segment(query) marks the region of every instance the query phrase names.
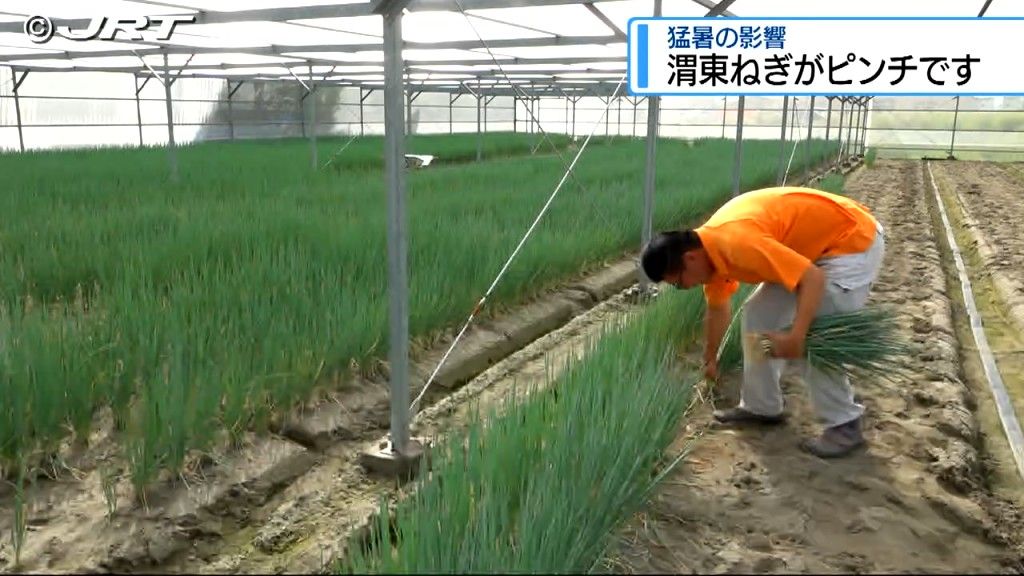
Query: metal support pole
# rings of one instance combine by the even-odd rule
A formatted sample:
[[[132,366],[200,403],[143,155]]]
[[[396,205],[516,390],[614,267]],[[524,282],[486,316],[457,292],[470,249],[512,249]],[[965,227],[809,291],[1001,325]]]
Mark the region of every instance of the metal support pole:
[[[448,108],[449,124],[449,130],[450,134],[454,134],[453,127],[453,109],[454,95],[449,94],[449,104]]]
[[[385,73],[385,163],[388,194],[388,246],[389,342],[391,440],[395,453],[406,455],[409,448],[410,394],[409,382],[408,301],[405,188],[405,127],[402,107],[405,88],[403,80],[401,9],[383,16],[383,42]]]
[[[643,214],[641,250],[648,245],[652,238],[656,165],[656,147],[658,136],[658,126],[660,97],[648,97],[647,134]],[[649,282],[644,274],[639,274],[642,293],[646,293],[650,289]],[[661,0],[655,0],[654,7],[654,17],[661,16]],[[574,125],[575,123],[575,100],[573,106]]]
[[[227,93],[228,112],[229,134],[229,138],[234,141],[235,135],[233,117],[233,102],[231,86],[231,80],[227,79]],[[141,126],[140,128],[140,146],[141,144]]]
[[[16,118],[19,141],[19,148],[20,152],[25,153],[25,148],[23,134],[23,128],[20,105],[20,99],[19,90],[21,85],[29,73],[28,69],[24,71],[20,79],[12,66],[11,70],[14,82],[13,86],[13,90],[15,105]]]
[[[360,136],[365,136],[364,110],[364,101],[372,94],[374,90],[367,90],[365,94],[363,94],[363,88],[360,88],[360,101],[359,105],[360,125]]]
[[[865,103],[864,111],[864,115],[862,121],[861,152],[863,155],[866,151],[866,143],[868,127],[868,119],[870,108],[870,97]]]
[[[534,133],[540,133],[541,137],[537,138],[535,145],[531,149],[531,155],[534,155],[539,148],[543,141],[543,133],[540,121],[539,114],[541,113],[542,105],[542,101],[540,95],[534,98],[536,102],[533,118],[534,118]]]
[[[575,139],[576,135],[575,131],[576,115],[576,105],[578,100],[575,96],[572,100],[572,128],[571,126],[572,134],[572,138]]]
[[[299,88],[300,94],[298,104],[298,111],[301,118],[301,135],[303,138],[307,138],[306,120],[304,110],[304,93],[305,87],[300,84]]]
[[[565,133],[568,134],[569,132],[569,97],[562,91],[562,97],[565,98]]]
[[[797,105],[798,101],[798,97],[795,96],[793,99],[792,113],[790,116],[790,133],[789,140],[794,141],[796,140],[794,132],[795,132],[795,124],[797,116],[799,110]]]
[[[723,105],[722,128],[722,139],[725,139],[725,135],[727,115],[727,97],[723,97]]]
[[[841,97],[839,101],[839,126],[836,130],[836,140],[839,145],[839,157],[838,162],[843,162],[843,119],[846,118],[846,97]]]
[[[813,126],[814,116],[815,96],[812,95],[811,98],[808,117],[807,142],[805,148],[805,170],[810,170],[811,166],[811,146]]]
[[[141,90],[138,83],[138,75],[133,75],[135,87],[135,98],[137,113],[137,122],[139,137],[139,145],[140,147],[144,146],[141,113],[141,108],[139,95]]]
[[[360,136],[364,136],[364,101],[365,97],[363,93],[363,88],[359,86],[359,99],[358,106],[359,122],[359,126]]]
[[[610,114],[605,113],[606,127],[606,140],[610,135]],[[605,111],[610,105],[611,97],[608,97],[608,99],[600,98],[601,102],[605,105]]]
[[[533,122],[532,120],[534,112],[533,103],[533,97],[529,97],[524,100],[524,107],[527,111],[528,115],[526,123],[525,133],[529,134],[533,134]]]
[[[407,129],[407,134],[413,134],[412,115],[412,92],[409,88],[409,84],[411,84],[407,67],[406,69],[404,79],[406,91],[405,96],[405,121]]]
[[[540,102],[539,97],[531,98],[531,120],[530,124],[531,128],[531,133],[535,133],[538,131],[539,119],[537,115],[539,114]]]
[[[857,152],[857,145],[860,135],[860,121],[862,114],[862,99],[858,97],[855,101],[856,110],[856,114],[851,113],[851,121],[853,124],[852,133],[853,135],[850,141],[848,156],[856,156]]]
[[[856,101],[851,101],[851,107],[848,116],[849,123],[847,129],[847,136],[844,143],[845,149],[844,157],[848,157],[851,149],[850,144],[852,138],[853,124],[853,119],[854,111],[852,107],[856,105]]]
[[[776,185],[782,185],[786,162],[786,132],[787,126],[788,104],[789,100],[788,96],[784,96],[782,111],[779,157],[777,167],[777,176]]]
[[[483,100],[483,132],[486,133],[488,132],[488,105],[491,99],[486,97]]]
[[[660,97],[648,97],[647,135],[643,214],[642,239],[641,249],[647,246],[652,238],[655,178],[656,172],[656,147],[658,135],[658,122]],[[644,294],[650,288],[648,279],[641,273],[640,278],[641,288]]]
[[[517,120],[518,116],[517,111],[518,113],[518,99],[514,94],[512,98],[513,110],[513,132],[516,133],[518,132],[518,124]]]
[[[406,80],[408,93],[407,98],[407,122],[406,131],[407,135],[412,135],[416,133],[418,122],[414,122],[413,108],[412,107],[415,101],[422,92],[413,92],[412,84],[411,77]]]
[[[231,81],[228,79],[228,114],[230,137],[231,141],[235,139],[235,130],[233,110],[233,96],[241,87],[245,80],[239,80],[233,89],[231,86]]]
[[[315,172],[318,167],[318,153],[316,139],[317,124],[316,107],[316,88],[313,77],[312,65],[310,64],[308,68],[309,71],[310,83],[306,96],[307,103],[310,113],[310,131],[311,167]]]
[[[163,81],[165,92],[165,98],[167,118],[168,134],[168,155],[171,171],[171,178],[176,184],[179,180],[178,162],[176,152],[176,146],[174,134],[172,102],[171,90],[172,82],[170,73],[167,53],[165,51],[164,56],[164,74]]]
[[[829,96],[828,99],[828,109],[826,123],[826,128],[825,141],[827,144],[830,140],[831,121],[833,106],[833,97]]]
[[[524,131],[527,134],[531,134],[533,130],[533,124],[531,120],[533,113],[533,101],[532,97],[526,97],[523,101],[524,108],[527,113],[526,125]]]
[[[860,138],[860,123],[863,107],[863,103],[859,98],[856,104],[856,120],[854,126],[852,127],[854,135],[850,151],[851,155],[857,155],[858,151],[858,145]],[[851,115],[851,121],[852,119],[852,113]]]
[[[481,108],[480,81],[478,78],[476,100],[477,105],[476,109],[477,113],[476,119],[477,123],[477,146],[476,161],[481,161],[482,157],[482,138],[483,138],[481,130]]]
[[[640,106],[640,98],[633,98],[633,138],[637,137],[637,107]]]
[[[617,109],[618,107],[617,118],[617,131],[616,135],[621,137],[621,124],[622,100],[621,96],[617,98],[618,104]]]
[[[951,158],[954,156],[954,148],[956,132],[958,115],[959,109],[960,97],[959,95],[954,98],[956,102],[952,129],[952,133],[949,152],[948,156]]]
[[[736,137],[733,172],[733,197],[740,195],[740,191],[742,164],[742,134],[744,115],[745,96],[740,95],[738,99],[737,112]]]

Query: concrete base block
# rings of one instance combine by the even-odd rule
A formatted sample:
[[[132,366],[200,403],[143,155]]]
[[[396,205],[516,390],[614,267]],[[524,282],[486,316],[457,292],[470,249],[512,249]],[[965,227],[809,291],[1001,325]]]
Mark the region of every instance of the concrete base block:
[[[361,465],[370,473],[384,476],[400,478],[407,480],[415,476],[419,471],[421,461],[429,447],[429,441],[422,438],[411,438],[407,448],[403,453],[396,450],[390,439],[382,441],[375,449],[367,451],[361,454],[359,460]]]

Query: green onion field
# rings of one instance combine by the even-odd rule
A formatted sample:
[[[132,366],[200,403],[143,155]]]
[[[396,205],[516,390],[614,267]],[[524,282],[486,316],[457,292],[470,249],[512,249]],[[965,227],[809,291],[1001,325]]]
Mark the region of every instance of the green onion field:
[[[266,426],[272,414],[292,407],[349,369],[368,369],[387,354],[387,260],[382,138],[355,139],[326,169],[311,172],[308,141],[207,143],[179,148],[180,184],[169,183],[165,149],[121,149],[0,155],[0,350],[0,464],[8,473],[58,449],[65,440],[86,438],[101,407],[112,409],[119,443],[137,488],[149,484],[163,472],[178,472],[191,455]],[[566,164],[545,144],[532,156],[538,135],[488,134],[482,162],[476,164],[476,135],[412,137],[406,152],[437,156],[430,168],[408,172],[407,189],[411,334],[419,343],[464,321],[551,193],[574,154],[565,138],[553,138]],[[514,305],[602,262],[639,249],[645,155],[643,140],[594,138],[550,210],[492,295],[489,311]],[[662,139],[658,144],[655,229],[679,226],[705,215],[730,196],[734,143],[720,139],[687,143]],[[773,184],[778,164],[779,142],[744,142],[743,189]],[[323,138],[318,142],[321,166],[347,141]],[[821,162],[835,146],[814,141],[812,162]],[[792,171],[805,157],[798,150]]]

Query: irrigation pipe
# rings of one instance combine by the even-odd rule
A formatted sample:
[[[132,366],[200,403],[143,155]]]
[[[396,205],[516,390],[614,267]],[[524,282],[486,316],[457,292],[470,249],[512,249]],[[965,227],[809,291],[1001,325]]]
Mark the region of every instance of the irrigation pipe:
[[[1024,436],[1013,408],[1012,403],[987,340],[981,317],[974,299],[971,285],[962,256],[955,239],[953,230],[948,218],[929,162],[925,162],[936,203],[938,207],[948,243],[953,255],[958,274],[966,309],[970,320],[971,329],[989,387],[996,405],[998,415],[1013,454],[1019,475],[1024,479]]]

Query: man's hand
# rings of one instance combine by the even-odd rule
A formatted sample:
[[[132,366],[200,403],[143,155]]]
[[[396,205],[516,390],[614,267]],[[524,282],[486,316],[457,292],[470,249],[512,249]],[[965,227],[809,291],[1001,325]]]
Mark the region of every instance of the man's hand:
[[[705,377],[711,379],[710,374],[714,374],[714,379],[717,379],[718,373],[717,357],[718,350],[729,324],[731,317],[730,303],[727,301],[720,305],[707,307],[704,320],[705,340],[703,358],[703,363],[705,367]],[[710,366],[711,372],[707,372]]]
[[[765,335],[771,341],[771,347],[770,356],[777,358],[795,359],[802,357],[804,353],[805,343],[805,336],[791,331],[792,332],[777,332],[769,333]]]
[[[800,358],[804,355],[806,334],[818,309],[824,293],[825,277],[824,272],[812,263],[805,270],[796,288],[797,303],[795,315],[792,326],[788,332],[773,332],[765,335],[771,343],[770,356],[777,358],[794,359]]]
[[[712,361],[704,363],[704,376],[706,380],[713,382],[717,382],[719,377],[718,367],[716,361]]]

